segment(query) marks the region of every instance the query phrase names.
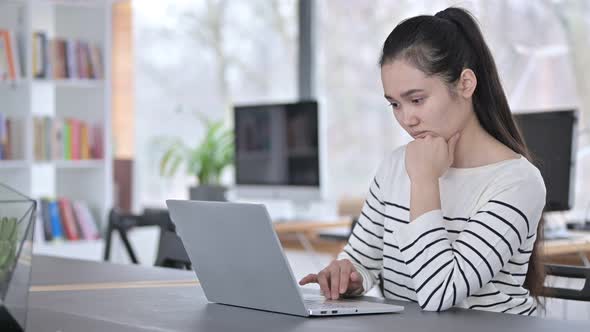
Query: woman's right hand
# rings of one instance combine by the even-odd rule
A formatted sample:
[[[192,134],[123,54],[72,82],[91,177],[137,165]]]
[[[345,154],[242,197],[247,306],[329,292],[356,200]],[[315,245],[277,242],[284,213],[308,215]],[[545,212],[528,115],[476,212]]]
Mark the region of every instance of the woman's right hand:
[[[363,279],[361,275],[350,261],[346,259],[335,260],[317,274],[310,274],[299,281],[300,285],[315,283],[319,284],[322,294],[328,299],[336,300],[342,295],[357,295],[363,292]]]

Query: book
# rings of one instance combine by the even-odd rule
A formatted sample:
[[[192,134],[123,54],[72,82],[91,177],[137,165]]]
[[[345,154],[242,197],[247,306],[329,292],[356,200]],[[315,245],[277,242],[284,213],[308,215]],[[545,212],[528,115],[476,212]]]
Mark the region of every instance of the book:
[[[103,141],[103,131],[101,126],[97,125],[92,128],[91,145],[91,157],[94,159],[102,159],[103,157],[104,152]]]
[[[42,134],[41,123],[40,118],[36,117],[33,118],[34,138],[34,159],[37,160],[42,160],[42,148],[43,144],[42,139]]]
[[[69,240],[78,240],[79,236],[76,224],[71,206],[68,200],[64,198],[59,198],[58,201],[59,208],[62,224],[65,231],[66,238]]]
[[[62,39],[56,38],[51,41],[51,62],[53,71],[52,73],[52,77],[57,80],[65,79],[68,77],[67,68],[66,50],[65,41]]]
[[[52,137],[53,122],[52,118],[47,116],[48,117],[44,117],[43,122],[43,130],[44,152],[44,156],[43,156],[45,160],[52,160],[53,148],[51,142],[52,144],[51,135]]]
[[[80,123],[78,120],[74,119],[69,119],[70,128],[71,132],[71,159],[73,160],[77,160],[81,159],[80,156],[80,139],[81,141],[80,132]]]
[[[5,121],[5,117],[3,113],[0,113],[0,160],[8,159],[6,158],[6,154],[5,147],[3,141],[4,140],[3,138],[5,135],[5,129],[4,125]]]
[[[92,71],[91,67],[90,52],[89,43],[85,41],[81,41],[81,61],[80,65],[82,66],[81,71],[81,77],[85,79],[89,79],[93,78],[91,72]]]
[[[14,79],[19,79],[24,76],[24,70],[25,69],[21,68],[21,62],[20,60],[21,54],[25,51],[21,49],[19,50],[20,45],[17,41],[16,35],[14,31],[9,31],[10,45],[11,43],[12,51],[14,75]]]
[[[8,71],[8,62],[6,49],[8,47],[6,46],[3,38],[0,38],[0,81],[7,80],[9,76]]]
[[[90,50],[90,61],[92,72],[92,73],[91,77],[97,79],[103,79],[103,65],[101,51],[100,47],[97,45],[92,45],[91,49]]]
[[[80,77],[78,77],[78,72],[77,65],[78,61],[76,53],[76,45],[77,41],[72,39],[70,39],[66,41],[67,51],[66,58],[67,56],[67,66],[68,78],[72,79],[76,79]]]
[[[50,201],[49,204],[49,208],[51,221],[52,237],[55,240],[61,240],[64,238],[64,234],[62,228],[62,223],[60,215],[59,207],[57,201]]]
[[[63,123],[63,159],[66,160],[71,160],[71,130],[69,121],[65,120]]]
[[[52,222],[50,210],[49,206],[50,202],[48,198],[43,198],[42,197],[40,206],[41,208],[40,214],[42,219],[44,237],[46,241],[50,241],[53,239],[52,226]]]
[[[4,122],[4,136],[5,134],[4,143],[4,149],[5,159],[9,160],[14,158],[13,153],[13,135],[14,137],[13,128],[13,123],[12,119],[8,118],[6,118]]]
[[[44,32],[37,32],[33,33],[33,74],[35,78],[48,78],[49,72],[49,54],[47,36]]]
[[[24,145],[23,141],[25,140],[24,134],[25,130],[24,131],[25,120],[16,117],[8,119],[7,125],[7,129],[10,158],[13,159],[24,159]]]
[[[17,49],[13,32],[9,30],[0,29],[0,38],[3,42],[3,50],[5,54],[5,63],[3,63],[4,70],[7,72],[5,79],[15,80],[19,78],[20,72],[20,66],[18,58]]]
[[[72,204],[73,208],[81,227],[82,233],[84,238],[91,240],[100,238],[100,236],[96,222],[87,204],[81,201],[73,201]]]
[[[81,159],[86,160],[91,159],[89,144],[89,138],[88,125],[85,123],[81,123],[80,134],[80,141]]]
[[[75,208],[74,201],[70,200],[68,200],[69,205],[76,229],[79,239],[87,239],[87,238],[84,233],[82,227],[82,221],[77,214]]]

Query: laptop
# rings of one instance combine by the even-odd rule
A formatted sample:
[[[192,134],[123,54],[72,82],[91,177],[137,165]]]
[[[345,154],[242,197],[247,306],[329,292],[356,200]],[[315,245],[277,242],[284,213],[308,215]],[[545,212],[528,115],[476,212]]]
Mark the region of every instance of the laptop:
[[[239,203],[174,200],[166,200],[171,218],[182,241],[208,301],[216,303],[307,317],[383,313],[395,313],[403,311],[404,307],[390,304],[368,302],[355,299],[329,300],[317,294],[308,294],[298,284],[287,261],[266,209],[264,205]]]

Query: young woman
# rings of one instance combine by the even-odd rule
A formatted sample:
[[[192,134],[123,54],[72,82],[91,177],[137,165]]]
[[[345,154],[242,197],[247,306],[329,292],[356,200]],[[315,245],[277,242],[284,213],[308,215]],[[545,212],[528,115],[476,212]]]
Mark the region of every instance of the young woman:
[[[529,161],[526,146],[514,122],[491,54],[475,21],[467,11],[457,8],[449,8],[432,16],[417,16],[400,23],[386,39],[380,61],[382,82],[385,96],[397,121],[414,138],[412,142],[392,152],[381,164],[369,188],[369,193],[357,223],[347,244],[339,258],[317,274],[309,274],[299,284],[318,283],[323,294],[329,299],[363,294],[379,282],[385,297],[416,302],[425,310],[440,311],[456,306],[467,308],[527,315],[535,313],[542,277],[535,263],[537,238],[546,192],[540,172]]]

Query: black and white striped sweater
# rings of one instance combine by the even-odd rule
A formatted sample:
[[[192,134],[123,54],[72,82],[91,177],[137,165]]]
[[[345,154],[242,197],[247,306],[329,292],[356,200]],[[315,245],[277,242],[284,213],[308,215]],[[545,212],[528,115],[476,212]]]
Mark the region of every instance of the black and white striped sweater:
[[[405,168],[405,146],[394,151],[382,162],[372,183],[360,217],[344,250],[338,257],[349,259],[363,276],[363,288],[368,291],[382,278],[385,297],[416,302],[425,310],[438,311],[455,306],[459,307],[517,314],[530,315],[536,311],[536,303],[523,286],[539,220],[545,203],[545,185],[538,169],[523,157],[475,168],[450,168],[440,180],[441,202],[442,209],[428,212],[409,223],[410,181]]]

